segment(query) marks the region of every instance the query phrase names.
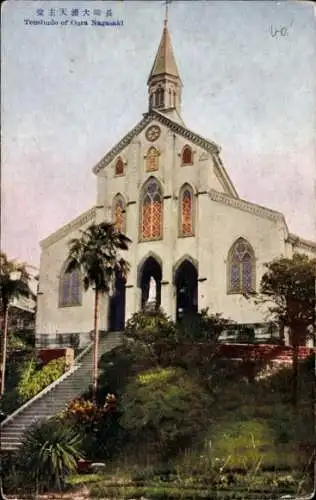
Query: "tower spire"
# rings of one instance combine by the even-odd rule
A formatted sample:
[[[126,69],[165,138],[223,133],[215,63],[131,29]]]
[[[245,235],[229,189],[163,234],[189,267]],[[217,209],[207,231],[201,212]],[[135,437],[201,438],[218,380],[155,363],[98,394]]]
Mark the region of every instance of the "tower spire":
[[[181,102],[181,94],[182,84],[174,56],[170,35],[168,29],[168,5],[171,0],[165,0],[165,13],[164,26],[161,39],[155,59],[147,82],[149,94],[149,109],[159,108],[161,111],[174,109],[180,114]]]

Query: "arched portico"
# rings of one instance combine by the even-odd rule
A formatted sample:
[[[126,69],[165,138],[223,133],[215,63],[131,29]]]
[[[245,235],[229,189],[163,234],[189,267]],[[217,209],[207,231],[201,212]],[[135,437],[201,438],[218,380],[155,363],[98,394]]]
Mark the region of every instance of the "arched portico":
[[[197,267],[192,259],[188,257],[181,260],[174,273],[174,284],[176,288],[176,319],[178,320],[186,314],[193,313],[198,311],[198,274]]]
[[[126,291],[126,287],[125,289],[126,281],[119,273],[116,278],[114,291],[113,294],[110,298],[109,307],[109,331],[120,331],[124,329],[125,325],[125,313]]]
[[[138,286],[141,290],[141,308],[144,308],[148,299],[149,291],[149,286],[150,278],[153,277],[156,283],[156,308],[160,307],[161,301],[161,292],[162,270],[161,260],[152,254],[148,256],[139,264],[138,271]]]

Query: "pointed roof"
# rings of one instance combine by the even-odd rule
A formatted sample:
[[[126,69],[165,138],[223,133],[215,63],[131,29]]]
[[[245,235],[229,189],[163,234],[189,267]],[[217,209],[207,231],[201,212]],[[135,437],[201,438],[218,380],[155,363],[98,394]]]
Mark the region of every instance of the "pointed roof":
[[[148,79],[148,83],[152,77],[160,75],[167,74],[171,75],[177,78],[181,81],[178,71],[173,52],[170,35],[168,29],[167,25],[167,21],[165,19],[164,27],[159,47]]]

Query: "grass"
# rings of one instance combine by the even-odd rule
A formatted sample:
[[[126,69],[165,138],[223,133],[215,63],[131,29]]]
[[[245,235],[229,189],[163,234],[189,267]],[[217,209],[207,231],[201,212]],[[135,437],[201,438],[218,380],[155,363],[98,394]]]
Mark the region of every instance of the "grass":
[[[80,486],[89,484],[97,482],[104,480],[104,475],[90,473],[92,474],[78,474],[71,476],[66,479],[66,484],[69,486]]]
[[[116,470],[117,476],[124,475],[125,486],[118,486],[105,480],[92,484],[91,497],[100,498],[104,497],[137,498],[144,496],[154,499],[173,498],[251,498],[279,498],[282,494],[311,493],[312,485],[308,468],[312,458],[314,425],[312,415],[312,391],[313,379],[302,366],[299,383],[300,399],[296,418],[290,403],[291,391],[291,369],[284,369],[269,379],[249,382],[236,374],[235,379],[218,379],[209,392],[214,401],[210,413],[210,425],[204,434],[196,435],[191,447],[167,462],[147,451],[147,444],[145,440],[136,443],[131,440],[111,467]],[[213,492],[214,480],[217,485]]]
[[[189,403],[188,411],[178,411],[179,407],[174,405],[174,388],[171,383],[170,396],[166,398],[165,405],[170,409],[176,406],[171,416],[178,415],[179,424],[185,419],[191,425],[192,438],[186,449],[161,456],[151,441],[157,435],[148,433],[141,428],[136,438],[135,426],[130,429],[112,460],[106,460],[106,471],[96,474],[80,474],[67,478],[68,487],[75,490],[80,486],[88,486],[91,498],[139,498],[142,496],[151,499],[236,499],[254,498],[254,500],[280,498],[281,495],[309,494],[312,489],[310,467],[314,448],[313,438],[314,435],[313,411],[313,373],[311,377],[305,366],[300,367],[299,394],[301,394],[297,414],[294,412],[290,403],[291,396],[291,371],[288,368],[266,380],[248,380],[234,367],[220,373],[213,370],[210,383],[202,385],[210,402],[205,419],[206,425],[200,429],[199,422],[191,421],[190,412],[193,403]],[[133,375],[134,382],[138,380],[142,389],[150,389],[153,382],[158,384],[158,389],[169,395],[166,376],[173,368],[159,369],[139,376],[139,373]],[[153,398],[154,415],[160,411],[161,422],[164,427],[169,412],[165,412],[161,404],[157,407],[157,397]],[[150,405],[152,396],[158,394],[156,385],[151,395],[140,401],[140,407]],[[180,395],[188,403],[187,392],[192,402],[191,389]],[[199,400],[203,396],[194,385],[194,392]],[[187,371],[186,376],[190,381],[197,378]],[[135,388],[129,393],[135,397]],[[134,418],[140,420],[139,412]]]
[[[152,500],[183,499],[197,500],[209,498],[216,499],[245,499],[245,489],[243,485],[239,487],[227,487],[220,490],[211,488],[188,487],[184,485],[169,486],[154,485],[140,486],[142,487],[132,486],[111,486],[99,484],[91,487],[90,494],[92,498],[115,498],[126,499],[146,497]],[[254,498],[258,500],[260,494],[260,499],[267,499],[280,498],[280,495],[295,494],[295,490],[288,488],[281,489],[273,488],[261,487],[259,485],[247,490],[247,499]]]

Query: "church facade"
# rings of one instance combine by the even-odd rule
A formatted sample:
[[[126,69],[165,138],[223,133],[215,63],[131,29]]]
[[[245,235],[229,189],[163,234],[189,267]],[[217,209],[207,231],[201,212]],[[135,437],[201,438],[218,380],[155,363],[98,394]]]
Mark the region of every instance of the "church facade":
[[[156,303],[175,321],[184,313],[208,308],[210,313],[219,313],[239,324],[254,325],[258,331],[267,323],[266,311],[259,308],[248,296],[254,291],[258,291],[265,263],[281,256],[291,257],[294,252],[302,252],[316,257],[316,244],[302,239],[290,233],[283,214],[240,199],[221,160],[219,146],[186,128],[181,117],[182,82],[176,64],[166,22],[161,40],[148,81],[148,111],[137,125],[112,148],[92,170],[97,177],[97,194],[95,206],[42,241],[36,332],[38,345],[69,345],[75,335],[82,346],[89,340],[93,325],[93,290],[83,292],[80,273],[65,274],[69,240],[80,235],[80,230],[100,221],[111,221],[133,241],[124,256],[132,266],[126,282],[117,278],[115,290],[110,298],[103,297],[101,305],[101,330],[121,330],[128,318],[143,307],[148,300],[150,279],[154,278]]]

